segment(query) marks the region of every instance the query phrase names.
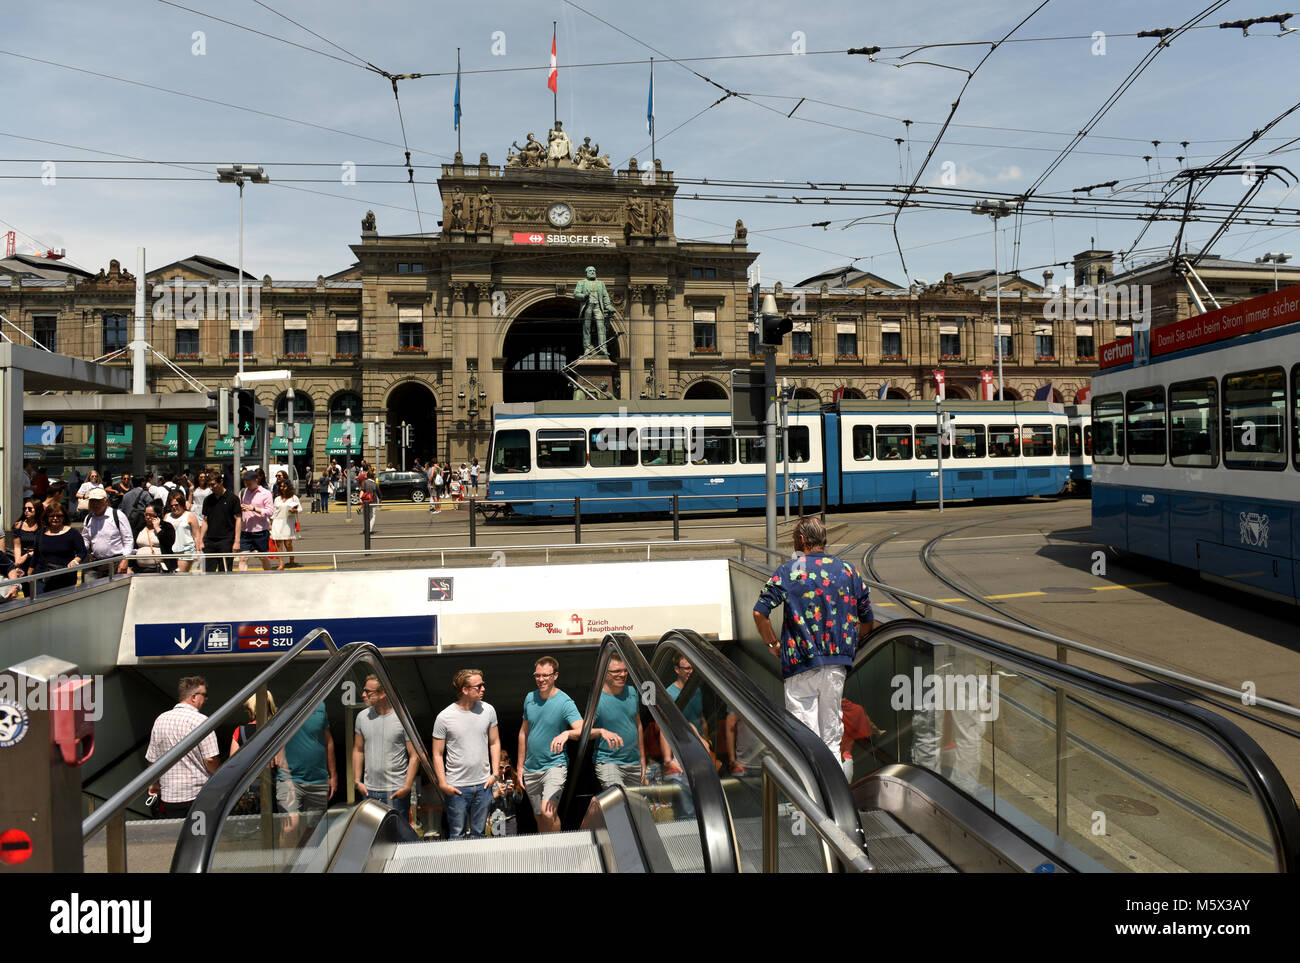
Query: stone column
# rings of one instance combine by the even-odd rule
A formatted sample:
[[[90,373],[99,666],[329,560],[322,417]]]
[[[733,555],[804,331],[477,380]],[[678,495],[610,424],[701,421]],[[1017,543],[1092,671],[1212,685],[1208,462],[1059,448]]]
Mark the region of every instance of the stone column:
[[[669,398],[674,397],[673,379],[669,364],[669,307],[670,287],[666,284],[657,284],[653,286],[654,300],[654,351],[656,380],[662,385]]]
[[[466,298],[468,282],[453,280],[448,285],[450,313],[452,355],[450,369],[451,385],[444,385],[443,396],[439,398],[438,422],[439,442],[438,460],[453,459],[462,459],[464,455],[463,434],[456,426],[464,417],[463,412],[458,408],[456,396],[468,380],[467,351],[475,349],[475,340],[469,333],[469,327],[473,322],[470,318]]]
[[[642,390],[647,390],[645,385],[647,352],[653,352],[653,318],[647,315],[644,302],[646,286],[641,284],[630,284],[627,289],[627,321],[629,333],[628,344],[628,377],[623,387],[623,398],[635,400],[640,399]]]
[[[487,399],[480,402],[479,417],[476,430],[470,436],[468,456],[480,458],[480,465],[486,464],[490,442],[490,405],[502,401],[501,390],[501,377],[493,371],[492,360],[495,321],[492,298],[496,285],[489,281],[475,283],[478,297],[475,324],[477,335],[477,353],[479,390],[487,392]]]

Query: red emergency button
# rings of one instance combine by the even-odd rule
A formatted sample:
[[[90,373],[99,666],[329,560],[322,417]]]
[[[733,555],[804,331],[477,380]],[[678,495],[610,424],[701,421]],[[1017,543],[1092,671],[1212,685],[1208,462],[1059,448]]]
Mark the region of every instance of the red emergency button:
[[[0,862],[12,865],[20,864],[28,860],[32,854],[31,840],[27,833],[17,829],[10,829],[0,834]]]

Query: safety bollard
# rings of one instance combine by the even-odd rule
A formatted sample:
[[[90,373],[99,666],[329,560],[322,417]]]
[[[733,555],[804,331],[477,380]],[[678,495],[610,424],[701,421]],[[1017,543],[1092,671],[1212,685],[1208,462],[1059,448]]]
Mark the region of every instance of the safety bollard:
[[[675,493],[671,495],[672,509],[673,531],[673,541],[680,541],[679,493]]]
[[[372,503],[367,501],[362,503],[363,541],[364,547],[367,552],[371,549],[371,521]]]
[[[476,547],[476,499],[472,496],[469,501],[469,543],[470,547]]]
[[[581,544],[581,515],[580,496],[574,496],[574,532],[575,544]]]
[[[802,519],[804,512],[804,489],[801,488],[797,490],[797,517]]]

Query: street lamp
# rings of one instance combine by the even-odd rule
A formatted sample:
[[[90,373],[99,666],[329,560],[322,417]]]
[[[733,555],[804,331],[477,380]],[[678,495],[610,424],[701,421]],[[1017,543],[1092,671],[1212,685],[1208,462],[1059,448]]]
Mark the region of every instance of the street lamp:
[[[1003,375],[1002,364],[1003,352],[1002,348],[1000,292],[1000,275],[997,232],[997,220],[1012,213],[1016,210],[1011,203],[1005,200],[996,200],[986,199],[978,202],[972,207],[972,213],[979,215],[989,215],[992,220],[994,229],[993,235],[995,260],[995,289],[997,320],[995,339],[998,368],[998,400],[1003,400]]]
[[[217,170],[218,181],[224,183],[235,183],[239,190],[238,287],[238,339],[239,343],[238,370],[241,376],[244,370],[244,324],[245,316],[244,299],[243,240],[243,192],[245,180],[259,184],[269,183],[269,178],[261,166],[249,164],[218,165]]]
[[[1274,287],[1275,293],[1278,289],[1278,265],[1288,261],[1292,258],[1292,253],[1270,252],[1261,257],[1255,259],[1256,263],[1273,263],[1274,267],[1274,279],[1275,285]]]

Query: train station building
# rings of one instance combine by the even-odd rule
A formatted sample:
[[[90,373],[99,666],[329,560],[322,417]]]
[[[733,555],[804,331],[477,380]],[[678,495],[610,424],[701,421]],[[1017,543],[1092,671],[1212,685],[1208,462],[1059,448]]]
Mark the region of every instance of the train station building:
[[[548,152],[530,136],[522,150],[496,165],[487,157],[443,165],[438,184],[442,207],[437,229],[421,234],[386,234],[373,213],[365,214],[348,269],[308,281],[244,275],[254,319],[244,332],[245,367],[292,370],[295,460],[300,468],[345,455],[342,423],[381,420],[391,428],[387,450],[365,449],[368,460],[400,463],[395,426],[412,425],[411,458],[486,459],[492,403],[573,398],[578,386],[617,399],[726,398],[730,370],[761,362],[761,349],[752,330],[748,273],[759,254],[741,220],[726,241],[681,238],[674,210],[680,187],[660,162],[614,170],[587,142]],[[940,370],[948,397],[975,399],[987,388],[1001,337],[1005,397],[1074,402],[1084,396],[1100,345],[1128,333],[1124,318],[1076,316],[1053,308],[1062,288],[1049,270],[1039,282],[1013,274],[1001,275],[1001,331],[992,270],[947,275],[940,281],[894,280],[846,264],[793,284],[763,285],[796,321],[778,355],[778,371],[797,396],[829,402],[840,397],[934,398]],[[198,254],[147,271],[148,391],[163,392],[227,386],[238,367],[237,270],[214,257]],[[28,337],[60,354],[130,365],[135,278],[116,261],[95,275],[55,260],[22,256],[0,260],[0,312]],[[190,465],[229,457],[234,442],[192,425],[184,442],[152,425],[149,463]],[[573,366],[583,351],[583,323],[573,289],[589,266],[607,289],[611,305],[604,356]],[[1074,283],[1114,280],[1112,253],[1092,249],[1074,257]],[[82,461],[88,445],[71,426],[60,447],[30,445],[29,456],[51,463]],[[283,387],[259,387],[258,400],[286,422],[290,407]],[[110,463],[134,444],[128,426],[108,426]],[[1189,310],[1174,292],[1157,311],[1164,317]],[[1252,265],[1256,287],[1272,277],[1267,265]],[[288,441],[276,438],[270,452],[287,461]]]

